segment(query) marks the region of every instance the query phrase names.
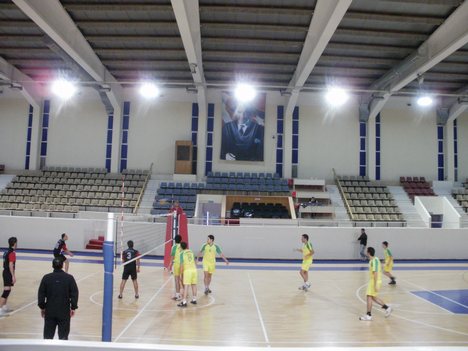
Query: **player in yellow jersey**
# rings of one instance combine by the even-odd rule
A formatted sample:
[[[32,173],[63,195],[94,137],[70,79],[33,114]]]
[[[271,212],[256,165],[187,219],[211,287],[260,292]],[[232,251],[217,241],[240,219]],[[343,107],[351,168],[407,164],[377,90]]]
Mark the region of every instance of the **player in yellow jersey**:
[[[391,252],[388,248],[388,243],[389,242],[385,241],[381,244],[384,250],[385,259],[384,264],[384,275],[390,278],[391,281],[388,283],[391,285],[396,285],[396,281],[395,276],[392,275],[393,264],[394,262],[393,257]]]
[[[180,246],[181,250],[180,259],[180,263],[183,287],[183,300],[176,306],[183,307],[187,307],[187,300],[188,290],[191,285],[192,291],[192,297],[191,304],[197,304],[197,284],[198,278],[196,266],[196,260],[195,256],[192,251],[187,248],[187,243],[181,242]]]
[[[381,306],[385,311],[385,317],[391,316],[392,308],[384,303],[381,299],[377,297],[382,283],[381,276],[381,263],[377,256],[375,258],[375,249],[372,247],[367,247],[367,254],[369,261],[369,281],[366,294],[367,298],[367,314],[358,318],[362,321],[371,321],[372,317],[371,313],[373,302],[374,302]]]
[[[203,253],[203,261],[204,281],[205,289],[204,293],[207,295],[212,292],[210,289],[210,285],[213,272],[214,274],[216,263],[216,256],[219,255],[226,262],[227,266],[229,263],[228,259],[223,254],[221,249],[218,245],[214,244],[214,235],[208,235],[207,239],[207,243],[203,245],[200,251],[197,256],[197,264],[200,257]]]
[[[178,301],[181,299],[180,290],[182,284],[180,278],[181,274],[180,273],[180,254],[181,252],[180,243],[182,239],[181,235],[176,235],[174,239],[175,244],[172,246],[171,255],[171,262],[167,270],[172,271],[174,276],[175,286],[175,296],[171,299]]]
[[[303,285],[299,287],[299,290],[307,291],[311,286],[308,280],[308,273],[309,269],[312,264],[313,260],[314,250],[311,243],[309,241],[309,236],[306,234],[302,234],[301,241],[303,245],[301,249],[295,249],[295,251],[301,252],[303,256],[303,259],[300,271],[300,275],[303,279],[304,283]]]

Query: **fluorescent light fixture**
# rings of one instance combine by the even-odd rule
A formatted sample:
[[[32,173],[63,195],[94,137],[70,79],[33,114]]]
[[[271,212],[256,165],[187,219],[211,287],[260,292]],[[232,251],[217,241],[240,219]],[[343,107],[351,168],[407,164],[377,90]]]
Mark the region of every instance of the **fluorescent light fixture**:
[[[327,103],[335,107],[338,107],[346,103],[349,98],[349,94],[344,89],[336,87],[331,87],[333,88],[329,88],[325,96]]]
[[[427,107],[432,105],[433,103],[433,101],[432,97],[428,96],[429,95],[425,95],[417,98],[417,104],[422,107]]]
[[[148,99],[154,98],[158,96],[159,94],[159,89],[154,83],[146,82],[148,83],[143,83],[140,88],[139,91],[142,96]]]
[[[236,87],[235,92],[235,96],[238,101],[241,102],[245,103],[250,102],[254,99],[257,93],[254,87],[251,85],[244,83],[239,83]]]
[[[51,90],[53,94],[64,100],[67,100],[72,97],[76,93],[77,89],[75,85],[70,81],[68,81],[64,79],[57,79],[52,83]]]

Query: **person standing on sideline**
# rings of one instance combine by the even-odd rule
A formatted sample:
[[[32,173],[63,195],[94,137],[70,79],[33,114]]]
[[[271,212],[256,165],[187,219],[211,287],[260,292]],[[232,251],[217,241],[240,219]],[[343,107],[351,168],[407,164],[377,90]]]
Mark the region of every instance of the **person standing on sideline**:
[[[196,260],[194,255],[192,251],[187,248],[187,243],[182,241],[180,245],[181,247],[180,262],[182,278],[183,286],[183,300],[176,306],[186,308],[187,306],[187,302],[188,290],[191,285],[192,291],[192,297],[191,304],[197,304],[197,288],[198,276],[196,266]]]
[[[364,321],[372,321],[372,317],[371,313],[373,302],[374,302],[381,306],[385,311],[385,317],[389,317],[392,311],[392,308],[384,303],[378,296],[378,292],[380,289],[382,281],[381,278],[381,263],[377,256],[375,258],[375,250],[372,246],[367,248],[367,253],[369,260],[369,281],[366,294],[367,298],[367,314],[359,318],[359,320]]]
[[[204,244],[200,250],[197,256],[197,264],[200,257],[203,253],[203,266],[204,276],[205,296],[212,292],[210,289],[210,285],[213,273],[214,273],[216,264],[216,255],[220,255],[227,265],[229,265],[229,262],[222,252],[221,248],[218,245],[214,244],[214,235],[208,235],[207,239],[207,243]]]
[[[172,299],[176,301],[182,300],[181,299],[180,291],[182,282],[181,283],[180,256],[181,250],[180,245],[182,238],[180,235],[176,235],[174,239],[175,244],[172,246],[171,255],[171,262],[167,270],[172,271],[174,276],[175,286],[175,295]]]
[[[68,235],[66,233],[62,233],[64,234],[61,234],[61,239],[58,240],[54,248],[53,253],[55,258],[59,258],[63,260],[65,268],[65,272],[68,272],[69,265],[69,261],[67,259],[64,254],[66,254],[72,257],[74,256],[72,252],[68,250],[66,243],[68,239]]]
[[[357,240],[360,241],[360,256],[362,261],[365,261],[367,258],[366,252],[367,240],[367,235],[364,228],[361,229],[361,234]]]
[[[140,271],[140,259],[132,260],[140,255],[138,251],[134,249],[134,243],[131,239],[127,243],[128,248],[122,252],[122,260],[124,263],[128,261],[133,260],[133,261],[125,265],[123,271],[122,276],[122,280],[120,286],[120,291],[118,297],[120,299],[122,299],[122,294],[129,276],[131,276],[132,281],[134,286],[135,298],[138,299],[139,297],[138,288],[137,275]]]
[[[381,244],[384,250],[385,259],[384,264],[384,275],[390,278],[391,281],[388,283],[391,285],[396,285],[396,280],[394,276],[392,274],[393,264],[394,262],[393,257],[391,252],[388,248],[388,243],[389,242],[385,241]]]
[[[303,253],[303,258],[302,265],[300,271],[300,275],[303,279],[304,283],[303,285],[299,287],[299,290],[307,291],[311,285],[308,281],[308,273],[309,269],[312,264],[313,260],[314,250],[311,243],[309,241],[309,236],[306,234],[302,234],[301,241],[303,245],[302,249],[296,249],[294,250]]]
[[[62,259],[58,258],[54,258],[52,262],[53,272],[45,275],[42,279],[38,291],[38,305],[41,310],[41,315],[44,319],[44,328],[43,335],[44,339],[53,339],[54,337],[56,328],[58,327],[58,335],[60,340],[68,340],[68,336],[70,331],[70,319],[75,315],[75,311],[78,307],[78,288],[75,280],[73,276],[67,273],[62,270],[64,263]]]
[[[8,240],[9,249],[3,253],[3,279],[4,289],[0,299],[0,317],[8,315],[9,309],[6,304],[12,288],[16,282],[15,270],[16,258],[17,237],[11,237]]]

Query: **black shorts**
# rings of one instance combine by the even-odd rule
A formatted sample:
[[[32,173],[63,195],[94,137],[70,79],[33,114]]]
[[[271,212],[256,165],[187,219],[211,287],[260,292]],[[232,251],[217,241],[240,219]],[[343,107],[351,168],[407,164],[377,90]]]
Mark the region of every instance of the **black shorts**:
[[[123,271],[122,278],[124,280],[128,280],[128,279],[130,275],[132,280],[136,280],[137,278],[137,271],[136,267],[133,267],[125,266]]]
[[[3,281],[4,287],[12,287],[14,285],[13,282],[13,278],[10,271],[4,270],[3,273]]]
[[[63,262],[64,262],[68,259],[62,254],[54,254],[55,259],[56,258],[60,258],[62,261]]]

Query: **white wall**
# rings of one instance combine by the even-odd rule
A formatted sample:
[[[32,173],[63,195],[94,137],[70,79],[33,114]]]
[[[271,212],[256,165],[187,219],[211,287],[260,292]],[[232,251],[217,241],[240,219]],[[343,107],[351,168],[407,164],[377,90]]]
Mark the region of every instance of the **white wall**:
[[[105,167],[105,161],[108,117],[105,110],[104,106],[100,100],[96,92],[89,93],[85,96],[78,96],[64,103],[58,99],[52,99],[50,103],[50,110],[47,155],[46,166],[53,166],[99,167]]]
[[[12,99],[0,98],[0,164],[5,164],[7,171],[12,171],[24,169],[26,153],[26,148],[28,121],[29,105],[25,99],[21,97],[10,98]]]
[[[333,179],[332,168],[335,168],[337,174],[344,175],[357,175],[359,172],[359,127],[358,108],[355,101],[348,102],[344,108],[337,110],[332,110],[322,102],[312,105],[304,105],[300,107],[299,128],[299,162],[298,177],[303,178],[308,178]]]
[[[381,180],[398,180],[400,176],[423,176],[430,180],[437,179],[437,137],[436,112],[434,108],[423,110],[412,107],[396,109],[392,108],[384,109],[381,113]]]
[[[135,98],[131,103],[130,110],[128,159],[127,168],[133,169],[138,168],[148,169],[151,163],[154,163],[153,169],[153,173],[164,174],[169,174],[174,173],[175,157],[175,142],[178,140],[191,140],[191,125],[192,103],[187,101],[180,102],[168,101],[152,101],[150,102]]]
[[[458,143],[458,181],[465,182],[468,177],[468,112],[466,112],[457,118]]]
[[[301,247],[300,238],[301,233],[308,233],[316,252],[315,259],[357,259],[359,247],[357,240],[360,228],[317,228],[290,226],[264,226],[260,227],[248,226],[209,226],[189,225],[189,245],[196,250],[205,242],[207,234],[213,234],[217,242],[223,249],[227,257],[238,258],[301,259],[292,249]],[[397,259],[467,259],[468,236],[466,229],[418,229],[402,228],[368,228],[367,232],[369,237],[368,245],[376,248],[378,255],[382,255],[381,242],[387,239],[394,254]],[[85,245],[90,238],[95,238],[105,230],[106,222],[102,220],[60,219],[0,216],[0,247],[4,247],[9,236],[18,236],[18,248],[52,250],[54,244],[62,232],[67,232],[71,238],[68,243],[69,249],[77,251],[84,250]],[[147,234],[152,231],[148,229],[149,223],[143,223],[145,230],[130,229],[136,245],[138,241],[137,231],[141,231],[144,241],[149,241]],[[162,224],[153,224],[155,233],[165,232],[161,228]],[[127,228],[139,228],[136,223]],[[139,242],[139,249],[143,251]]]

